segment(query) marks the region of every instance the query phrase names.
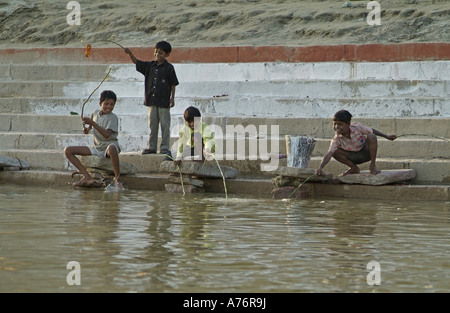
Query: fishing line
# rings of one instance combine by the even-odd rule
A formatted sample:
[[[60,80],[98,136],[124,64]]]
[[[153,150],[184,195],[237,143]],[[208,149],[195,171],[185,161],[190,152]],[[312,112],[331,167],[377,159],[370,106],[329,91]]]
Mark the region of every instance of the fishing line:
[[[227,193],[227,189],[225,181],[225,178],[221,168],[218,161],[215,156],[214,154],[211,154],[215,160],[221,174],[223,181],[224,189],[226,197],[227,200],[228,198]]]
[[[183,193],[183,197],[185,194],[184,186],[183,182],[183,179],[180,167],[179,166],[178,164],[177,166],[180,176],[181,184]],[[174,161],[176,160],[174,158],[169,155],[165,155],[168,157]]]
[[[397,139],[399,137],[412,136],[416,136],[429,137],[439,139],[445,141],[450,142],[450,140],[447,139],[442,137],[432,135],[422,134],[404,134],[402,135],[397,135]]]
[[[315,176],[319,174],[317,174],[316,173],[312,175],[307,178],[300,184],[299,183],[299,187],[298,185],[287,199],[289,199],[300,187],[310,179]]]

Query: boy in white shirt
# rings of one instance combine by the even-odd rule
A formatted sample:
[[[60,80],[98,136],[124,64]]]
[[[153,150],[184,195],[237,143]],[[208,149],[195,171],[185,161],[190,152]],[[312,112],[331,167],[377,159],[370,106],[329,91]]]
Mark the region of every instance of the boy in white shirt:
[[[65,157],[79,170],[83,177],[79,182],[73,184],[73,186],[84,187],[91,187],[95,182],[94,178],[88,172],[76,156],[79,155],[93,155],[103,157],[110,157],[115,175],[114,182],[118,188],[123,189],[120,179],[120,166],[119,159],[120,147],[118,143],[118,117],[112,112],[115,106],[117,100],[117,96],[113,91],[105,90],[100,94],[100,105],[101,109],[94,112],[91,117],[81,117],[83,124],[89,125],[87,128],[83,126],[83,133],[88,134],[92,129],[94,138],[93,142],[93,146],[69,146],[64,149]]]

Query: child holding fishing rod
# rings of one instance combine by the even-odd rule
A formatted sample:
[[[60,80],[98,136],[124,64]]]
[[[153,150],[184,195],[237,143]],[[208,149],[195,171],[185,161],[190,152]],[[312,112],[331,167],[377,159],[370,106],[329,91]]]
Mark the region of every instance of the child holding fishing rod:
[[[176,156],[174,160],[175,165],[180,165],[183,158],[193,159],[194,161],[203,162],[207,159],[210,159],[215,151],[215,145],[214,136],[209,126],[202,121],[200,112],[197,108],[190,106],[184,112],[185,125],[180,129],[180,137],[178,141]]]
[[[171,156],[170,147],[170,129],[171,119],[170,110],[175,104],[175,88],[179,83],[173,65],[166,60],[169,56],[172,50],[171,45],[165,41],[161,41],[156,44],[154,53],[155,61],[144,61],[138,60],[128,48],[123,48],[125,52],[129,55],[131,60],[136,66],[136,70],[145,76],[145,90],[144,105],[149,107],[148,118],[149,122],[150,134],[147,148],[143,150],[142,154],[155,154],[157,150],[158,134],[159,128],[161,125],[162,139],[160,146],[160,153]]]
[[[117,99],[116,94],[110,90],[104,90],[100,96],[100,110],[96,110],[90,117],[81,116],[83,125],[88,125],[88,127],[83,126],[83,133],[88,134],[93,130],[93,146],[69,146],[64,149],[65,156],[79,171],[84,177],[78,182],[72,185],[76,187],[95,187],[96,181],[89,173],[77,157],[77,155],[92,155],[102,157],[109,157],[112,163],[114,172],[114,183],[117,189],[124,189],[120,180],[120,166],[119,159],[120,147],[117,139],[119,126],[118,117],[112,112],[115,106]]]

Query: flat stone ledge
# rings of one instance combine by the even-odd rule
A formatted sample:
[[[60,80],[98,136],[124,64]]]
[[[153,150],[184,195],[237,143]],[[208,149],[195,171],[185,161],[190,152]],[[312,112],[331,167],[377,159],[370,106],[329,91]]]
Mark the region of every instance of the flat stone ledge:
[[[238,173],[236,169],[226,166],[220,166],[220,170],[216,163],[209,163],[189,162],[185,161],[181,162],[179,168],[175,165],[173,161],[163,161],[160,166],[160,171],[163,172],[175,173],[179,173],[201,177],[222,178],[222,172],[224,178],[228,179],[232,178],[236,178]]]
[[[276,170],[270,171],[262,171],[262,173],[269,175],[273,175],[286,177],[298,179],[305,179],[309,178],[308,181],[329,181],[333,179],[333,173],[324,172],[324,174],[319,176],[317,175],[313,176],[315,173],[315,169],[309,168],[299,168],[284,166],[279,166]]]
[[[308,183],[310,197],[352,198],[373,199],[403,201],[450,201],[450,185],[410,185],[396,184],[376,186],[320,183]],[[58,188],[66,186],[72,188],[72,183],[76,181],[71,178],[71,171],[30,170],[28,171],[0,171],[0,184],[9,183],[20,185],[32,185]],[[245,178],[245,179],[240,178],[227,181],[228,194],[243,194],[252,195],[260,197],[269,197],[274,188],[270,180]],[[164,185],[167,183],[167,178],[164,174],[158,173],[152,174],[144,174],[130,175],[123,178],[124,185],[127,189],[144,190],[154,190],[165,191]],[[222,181],[214,179],[205,181],[205,191],[210,192],[223,192],[223,186]]]
[[[351,174],[343,176],[339,176],[337,179],[343,183],[350,184],[376,185],[383,185],[413,180],[416,176],[416,173],[414,169],[400,169],[398,170],[383,170],[379,173],[375,175],[371,174],[370,175],[370,171],[362,171],[358,174]]]
[[[88,169],[103,171],[109,174],[114,174],[112,163],[110,158],[106,158],[95,156],[80,156],[79,158],[82,164]],[[136,173],[136,166],[128,162],[120,161],[120,169],[121,175],[134,174]]]

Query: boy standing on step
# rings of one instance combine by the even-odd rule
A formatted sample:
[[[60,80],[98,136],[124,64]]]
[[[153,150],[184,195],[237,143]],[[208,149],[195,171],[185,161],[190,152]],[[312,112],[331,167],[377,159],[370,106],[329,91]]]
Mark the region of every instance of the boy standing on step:
[[[84,146],[69,146],[64,149],[65,156],[79,171],[84,177],[78,182],[73,184],[73,186],[84,187],[91,187],[95,186],[96,182],[79,160],[75,155],[82,155],[86,156],[91,155],[102,157],[110,157],[111,159],[115,176],[114,183],[118,189],[124,189],[120,180],[120,166],[119,159],[120,147],[118,143],[118,117],[112,112],[115,106],[117,100],[117,96],[113,91],[105,90],[100,94],[100,110],[96,110],[91,117],[81,117],[83,124],[89,125],[87,128],[83,126],[83,133],[88,134],[93,129],[94,142],[92,147]]]
[[[150,130],[150,135],[147,148],[141,154],[153,154],[157,152],[157,147],[159,126],[161,125],[162,139],[160,147],[160,153],[171,156],[170,147],[170,125],[171,121],[170,108],[174,106],[175,88],[179,83],[173,65],[166,60],[169,56],[172,49],[170,44],[165,41],[161,41],[156,44],[154,53],[155,61],[144,61],[138,60],[128,48],[123,49],[130,57],[131,61],[136,65],[136,70],[145,76],[145,100],[144,105],[149,107],[148,117]]]
[[[398,138],[394,135],[386,135],[374,129],[355,122],[350,124],[352,116],[347,110],[341,110],[336,113],[333,118],[333,126],[335,131],[335,135],[330,144],[328,153],[324,156],[320,165],[315,174],[322,175],[323,168],[333,157],[339,162],[349,166],[349,169],[343,173],[343,175],[356,174],[361,172],[357,164],[364,163],[370,161],[370,173],[375,175],[381,172],[376,167],[376,159],[378,146],[377,139],[377,135],[392,141]]]

